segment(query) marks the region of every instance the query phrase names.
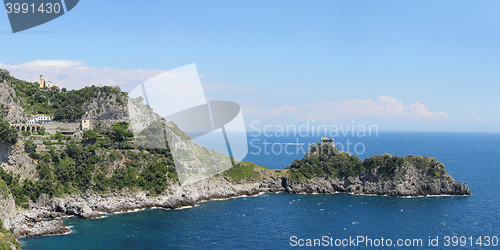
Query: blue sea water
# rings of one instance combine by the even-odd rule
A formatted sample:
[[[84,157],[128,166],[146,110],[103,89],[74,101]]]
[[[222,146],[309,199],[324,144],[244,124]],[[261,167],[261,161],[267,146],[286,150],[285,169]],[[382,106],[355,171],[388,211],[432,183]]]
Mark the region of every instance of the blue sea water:
[[[400,156],[411,154],[431,156],[444,163],[449,173],[457,180],[468,184],[472,193],[469,197],[436,197],[398,198],[378,196],[365,196],[344,194],[314,195],[280,193],[203,202],[192,208],[177,210],[151,209],[130,213],[108,215],[100,220],[85,220],[77,218],[65,219],[65,223],[71,227],[71,233],[66,235],[25,238],[20,240],[22,247],[30,249],[197,249],[202,248],[225,249],[270,249],[283,248],[317,239],[317,243],[328,243],[348,244],[347,248],[364,249],[379,248],[391,242],[395,249],[397,243],[423,244],[410,247],[416,249],[423,248],[442,249],[457,248],[470,249],[497,248],[500,225],[500,201],[498,181],[500,177],[500,133],[383,132],[379,132],[378,136],[362,137],[349,135],[337,138],[338,147],[347,146],[347,140],[352,143],[350,151],[359,154],[361,159],[377,154],[389,153]],[[297,138],[293,136],[256,136],[249,133],[249,154],[245,159],[273,169],[285,168],[295,159],[303,157],[303,150],[297,148]],[[308,144],[319,141],[320,137],[313,135],[298,138],[298,144],[303,143],[305,151]],[[429,239],[433,240],[439,246],[429,246]],[[349,238],[363,240],[364,242],[349,241]],[[267,146],[269,154],[264,151],[264,142]],[[357,150],[352,147],[358,143]],[[283,151],[286,144],[288,152]]]

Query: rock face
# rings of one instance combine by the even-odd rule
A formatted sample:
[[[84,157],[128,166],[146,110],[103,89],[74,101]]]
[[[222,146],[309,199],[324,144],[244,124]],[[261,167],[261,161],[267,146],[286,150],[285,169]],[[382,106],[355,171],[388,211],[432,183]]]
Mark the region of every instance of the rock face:
[[[127,121],[129,120],[129,117],[127,105],[128,100],[124,97],[120,95],[110,94],[100,92],[95,94],[97,94],[97,98],[94,98],[85,104],[83,107],[86,116],[90,117],[93,124],[97,123],[101,123],[106,126],[110,125],[116,122]]]
[[[35,203],[30,203],[29,210],[16,208],[14,199],[0,179],[0,215],[5,227],[13,232],[16,237],[69,233],[61,218],[67,216],[76,216],[87,219],[101,218],[100,212],[109,213],[156,207],[175,209],[185,206],[191,206],[200,201],[248,195],[254,195],[264,192],[315,193],[330,193],[343,192],[361,194],[370,194],[394,196],[457,195],[469,195],[470,191],[468,185],[456,181],[445,171],[440,171],[438,177],[434,173],[406,163],[397,166],[389,179],[379,166],[371,168],[354,177],[337,177],[329,176],[306,178],[298,180],[285,173],[276,178],[272,171],[264,173],[261,179],[249,182],[244,181],[234,184],[222,176],[210,178],[186,185],[171,184],[161,196],[152,196],[147,192],[130,193],[124,191],[99,194],[88,190],[86,194],[69,196],[62,198],[50,198],[46,195],[41,195]],[[130,128],[137,132],[162,119],[151,111],[145,112],[129,100],[121,99],[115,95],[98,93],[98,97],[91,100],[82,107],[91,118],[92,122],[110,126],[114,122],[133,121]],[[16,145],[0,144],[0,164],[3,169],[20,175],[22,180],[36,178],[36,167],[32,160],[24,151],[24,145],[21,139]],[[18,103],[14,91],[8,82],[4,81],[0,83],[0,103],[7,112],[6,120],[12,123],[25,122],[25,112]],[[170,149],[188,149],[190,142],[175,124],[167,123],[166,135],[170,143]],[[215,157],[209,158],[218,164],[222,165],[223,161]],[[0,80],[2,75],[5,71],[0,71]],[[343,151],[342,155],[348,156]]]
[[[130,124],[129,129],[133,131],[137,135],[144,129],[151,125],[152,123],[157,122],[161,122],[162,118],[157,114],[150,107],[143,104],[139,101],[135,99],[130,98],[129,97],[127,101],[128,117]]]
[[[4,70],[0,73],[0,103],[7,112],[7,114],[4,118],[4,120],[10,123],[25,123],[27,119],[26,120],[26,115],[24,110],[19,103],[17,99],[15,91],[10,84],[5,80],[1,80],[6,76],[5,73],[8,75],[8,71]]]
[[[14,224],[14,219],[16,216],[17,210],[15,204],[14,198],[10,192],[5,188],[2,190],[0,190],[0,218],[2,221],[5,228],[10,229]],[[5,182],[4,182],[0,180],[0,185],[5,185]]]
[[[10,144],[0,142],[0,166],[7,172],[12,171],[15,175],[20,174],[20,181],[27,179],[34,180],[36,173],[36,166],[33,161],[29,156],[24,150],[24,141],[20,140],[14,145],[8,145]]]
[[[371,194],[397,196],[440,195],[444,194],[455,195],[463,195],[470,194],[468,185],[451,180],[447,181],[422,182],[415,175],[402,182],[373,182],[368,180],[374,176],[366,176],[347,179],[326,179],[314,178],[301,181],[291,181],[288,176],[278,177],[270,174],[258,181],[240,184],[233,184],[222,177],[206,179],[199,182],[180,186],[173,183],[161,196],[152,196],[146,191],[132,193],[123,191],[100,194],[89,191],[85,194],[49,199],[47,195],[42,195],[37,202],[30,204],[30,210],[16,211],[11,196],[4,207],[8,207],[8,216],[4,216],[4,222],[16,237],[25,236],[35,236],[51,234],[61,234],[69,232],[60,218],[65,216],[72,215],[87,219],[101,218],[101,213],[109,213],[131,211],[147,208],[157,207],[174,209],[186,206],[192,206],[201,201],[213,199],[219,199],[270,192],[311,193],[329,193],[344,192],[362,194]]]
[[[423,181],[416,176],[401,182],[396,181],[380,182],[374,182],[361,178],[333,179],[315,178],[298,182],[289,180],[288,178],[285,186],[286,192],[295,193],[332,193],[341,192],[359,194],[385,195],[394,197],[440,195],[470,195],[469,187],[465,183],[461,183],[454,180],[444,181],[436,180],[430,181]]]
[[[46,195],[42,195],[36,203],[30,203],[30,210],[16,210],[13,199],[11,195],[6,201],[0,200],[1,211],[0,215],[4,222],[6,228],[11,230],[16,237],[28,236],[26,237],[56,234],[63,234],[69,231],[60,218],[65,216],[74,215],[86,219],[92,219],[101,217],[100,212],[108,213],[130,211],[146,208],[156,207],[169,208],[173,209],[185,206],[193,206],[196,202],[218,198],[226,198],[244,195],[253,195],[263,192],[272,192],[283,191],[281,178],[271,177],[265,181],[257,183],[234,185],[222,178],[205,180],[197,183],[183,186],[173,185],[163,195],[152,197],[147,191],[137,193],[119,192],[104,194],[97,194],[89,191],[84,195],[69,196],[64,198],[50,198]]]

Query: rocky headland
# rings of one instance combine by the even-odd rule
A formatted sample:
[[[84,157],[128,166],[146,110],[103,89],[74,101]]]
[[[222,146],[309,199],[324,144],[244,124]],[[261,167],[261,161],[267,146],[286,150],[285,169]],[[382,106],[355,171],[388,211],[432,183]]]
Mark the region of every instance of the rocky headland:
[[[469,187],[464,183],[457,182],[446,171],[443,164],[431,157],[410,155],[403,157],[392,156],[388,154],[373,156],[362,161],[357,157],[337,149],[333,145],[320,143],[311,147],[303,159],[296,160],[284,170],[272,170],[247,162],[243,162],[215,176],[182,186],[171,154],[172,150],[185,150],[193,160],[189,166],[193,172],[206,172],[208,166],[219,166],[229,161],[227,157],[196,144],[173,123],[166,123],[146,105],[142,105],[140,99],[131,99],[118,88],[104,87],[91,87],[67,92],[56,89],[38,89],[38,85],[10,77],[8,71],[0,70],[0,114],[5,114],[1,120],[9,123],[26,122],[27,118],[25,111],[41,107],[61,122],[75,122],[83,116],[90,117],[96,126],[82,134],[84,138],[69,138],[26,131],[16,142],[0,141],[0,220],[8,233],[17,237],[28,237],[55,234],[64,234],[69,232],[62,219],[69,216],[76,216],[86,219],[98,219],[105,213],[123,212],[155,207],[169,209],[192,206],[201,201],[278,192],[320,194],[346,193],[403,197],[412,197],[434,195],[470,195]],[[36,139],[44,142],[47,150],[35,151],[28,146]],[[28,90],[44,97],[36,99],[26,94]],[[135,145],[141,138],[151,144]],[[164,136],[169,142],[168,147],[154,147],[165,143]],[[45,98],[51,102],[40,102]],[[152,141],[157,143],[151,146]]]
[[[165,192],[160,195],[152,195],[147,191],[139,191],[133,192],[125,190],[105,193],[96,193],[90,190],[84,194],[68,195],[63,198],[50,198],[43,194],[36,203],[30,203],[29,209],[15,210],[14,201],[11,196],[9,207],[11,212],[8,216],[3,218],[4,226],[12,231],[16,237],[25,237],[68,233],[69,230],[61,219],[68,216],[76,216],[86,219],[93,219],[100,218],[103,213],[112,213],[132,211],[148,208],[157,208],[174,209],[189,206],[193,206],[198,202],[215,199],[222,199],[246,195],[250,196],[262,193],[274,193],[279,192],[317,194],[331,194],[339,192],[357,194],[382,195],[401,197],[436,195],[470,195],[469,187],[464,183],[457,182],[448,175],[440,179],[430,180],[410,166],[400,166],[397,171],[405,174],[404,178],[399,180],[379,181],[377,171],[371,171],[364,175],[352,178],[334,178],[318,177],[293,180],[287,170],[279,172],[262,168],[255,168],[253,177],[236,181],[230,176],[222,175],[186,185],[171,184]]]

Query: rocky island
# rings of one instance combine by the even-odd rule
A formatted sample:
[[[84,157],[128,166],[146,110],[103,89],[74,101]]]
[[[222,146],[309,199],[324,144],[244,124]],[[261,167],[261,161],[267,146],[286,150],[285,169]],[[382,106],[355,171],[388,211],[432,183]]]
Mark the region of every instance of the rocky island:
[[[184,147],[186,136],[174,123],[169,123],[154,115],[154,120],[144,118],[140,123],[131,123],[130,113],[143,114],[152,111],[139,100],[128,98],[126,93],[115,87],[89,87],[79,90],[60,90],[56,87],[42,88],[36,84],[14,78],[5,70],[0,70],[0,202],[0,218],[5,229],[0,234],[0,246],[20,247],[12,242],[12,237],[26,237],[53,234],[63,234],[69,232],[61,218],[68,216],[77,216],[87,219],[100,218],[102,214],[156,207],[170,209],[193,205],[205,200],[226,198],[270,192],[309,193],[331,194],[339,192],[391,196],[470,195],[469,187],[465,183],[456,182],[446,171],[443,164],[433,158],[411,155],[400,157],[387,154],[374,156],[361,161],[358,157],[342,151],[326,140],[312,146],[303,159],[296,160],[288,167],[282,170],[270,170],[250,162],[240,162],[230,169],[199,182],[181,185],[170,152],[171,148],[150,148],[132,143],[143,138],[150,140],[153,135],[147,131],[161,131],[176,144],[169,147]],[[203,168],[208,162],[224,162],[220,154],[190,142],[194,148],[195,167]],[[31,122],[28,117],[35,114],[43,114],[57,124],[52,126]],[[204,157],[198,152],[208,152],[210,157]],[[93,121],[91,128],[84,121]]]
[[[318,145],[312,145],[308,153],[303,159],[294,161],[288,169],[285,188],[287,192],[326,193],[343,192],[357,194],[384,195],[396,197],[401,196],[455,195],[470,195],[469,187],[464,183],[457,182],[447,172],[442,163],[431,157],[408,155],[404,157],[392,156],[390,154],[376,155],[362,161],[356,156],[340,150],[328,143],[318,143]]]

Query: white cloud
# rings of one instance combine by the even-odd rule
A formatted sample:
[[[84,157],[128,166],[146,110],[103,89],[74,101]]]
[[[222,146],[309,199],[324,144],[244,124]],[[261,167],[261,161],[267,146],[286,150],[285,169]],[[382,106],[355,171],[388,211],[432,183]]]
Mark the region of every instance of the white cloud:
[[[257,88],[234,85],[226,84],[219,83],[213,84],[202,83],[203,88],[205,91],[220,92],[241,92],[239,93],[255,91],[257,90]]]
[[[0,68],[4,68],[10,71],[12,76],[28,81],[37,82],[40,75],[44,75],[44,79],[50,81],[61,88],[74,89],[78,89],[86,86],[97,85],[116,85],[122,87],[123,90],[130,90],[139,84],[166,71],[160,70],[126,69],[89,67],[82,61],[60,60],[37,60],[29,62],[15,65],[11,65],[0,63]],[[205,91],[214,92],[238,92],[243,93],[258,90],[255,88],[225,84],[207,84],[205,83],[201,85]],[[185,77],[185,73],[177,76],[172,74],[181,74],[175,70],[170,73],[173,78],[177,77],[181,78]],[[200,74],[199,77],[204,78],[209,77],[205,74]]]
[[[44,75],[44,79],[50,81],[61,88],[74,89],[78,89],[86,86],[97,85],[115,85],[119,86],[124,90],[128,90],[149,79],[166,71],[158,70],[126,69],[101,68],[85,66],[85,63],[81,61],[57,60],[37,60],[31,62],[15,65],[9,65],[0,63],[0,68],[4,68],[10,71],[12,76],[28,81],[37,82],[40,75]]]
[[[301,110],[298,107],[294,106],[282,106],[276,109],[266,110],[261,111],[263,112],[261,113],[266,116],[283,116],[285,112],[286,113],[287,113],[295,115],[300,115]]]
[[[57,67],[61,68],[66,67],[72,67],[83,66],[85,62],[81,61],[60,60],[38,60],[30,62],[22,64],[18,66],[29,67]]]
[[[466,115],[464,115],[462,117],[462,119],[469,120],[480,120],[480,118],[478,114],[474,112]]]
[[[401,101],[391,97],[383,96],[375,99],[357,99],[307,104],[295,106],[282,106],[274,109],[266,110],[261,110],[254,107],[245,107],[245,110],[249,110],[251,114],[266,116],[282,116],[286,114],[292,115],[299,120],[319,120],[336,121],[357,118],[367,118],[390,119],[398,118],[409,119],[448,119],[448,114],[444,112],[433,112],[427,109],[425,105],[421,103],[414,103],[410,105],[404,105]]]

